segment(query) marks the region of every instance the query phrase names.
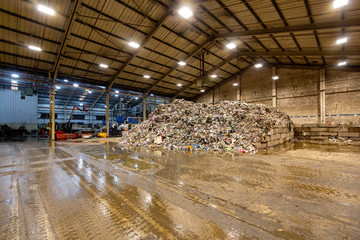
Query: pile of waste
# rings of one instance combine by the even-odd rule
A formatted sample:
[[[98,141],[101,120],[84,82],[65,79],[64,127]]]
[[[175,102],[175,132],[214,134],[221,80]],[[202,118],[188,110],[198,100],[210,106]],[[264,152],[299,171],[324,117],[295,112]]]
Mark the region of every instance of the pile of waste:
[[[271,129],[278,126],[287,127],[291,121],[288,115],[274,108],[263,105],[259,105],[227,101],[220,102],[216,104],[196,103],[183,100],[175,100],[172,104],[160,105],[150,115],[147,120],[137,125],[126,134],[121,140],[121,144],[142,147],[162,148],[172,150],[201,151],[207,150],[214,151],[256,152],[255,145],[263,139]]]

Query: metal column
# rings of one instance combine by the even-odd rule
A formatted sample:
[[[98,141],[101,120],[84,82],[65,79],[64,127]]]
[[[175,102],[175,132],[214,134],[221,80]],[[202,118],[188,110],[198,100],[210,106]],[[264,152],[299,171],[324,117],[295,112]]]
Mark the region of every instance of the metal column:
[[[108,137],[109,135],[109,92],[106,92],[106,133]]]
[[[142,108],[143,112],[143,121],[147,120],[146,119],[146,99],[147,98],[143,97],[143,104]]]
[[[236,96],[236,100],[241,102],[241,75],[239,75],[241,74],[237,75],[237,85],[238,83],[236,94],[237,92]]]
[[[276,69],[276,67],[272,67],[272,105],[273,107],[277,107],[277,93],[276,82],[277,80],[273,78],[276,76],[277,76]]]
[[[321,123],[325,123],[326,119],[326,104],[325,87],[325,69],[320,69],[320,119]]]

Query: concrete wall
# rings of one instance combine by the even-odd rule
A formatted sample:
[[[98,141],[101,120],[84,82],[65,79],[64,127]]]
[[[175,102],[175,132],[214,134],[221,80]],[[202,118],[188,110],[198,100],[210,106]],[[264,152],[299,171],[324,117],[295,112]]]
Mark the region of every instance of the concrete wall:
[[[320,86],[319,82],[320,78],[320,70],[302,69],[277,68],[277,73],[280,78],[276,81],[277,101],[277,107],[291,116],[294,123],[316,123],[320,122]],[[332,71],[326,71],[326,122],[360,122],[360,72]],[[233,86],[233,83],[238,82],[237,78],[229,82],[200,97],[196,102],[203,102],[212,103],[212,98],[216,102],[224,100],[236,100],[241,98],[241,101],[251,103],[259,103],[272,106],[272,73],[271,68],[262,68],[258,69],[250,68],[240,76],[240,83],[238,87]]]

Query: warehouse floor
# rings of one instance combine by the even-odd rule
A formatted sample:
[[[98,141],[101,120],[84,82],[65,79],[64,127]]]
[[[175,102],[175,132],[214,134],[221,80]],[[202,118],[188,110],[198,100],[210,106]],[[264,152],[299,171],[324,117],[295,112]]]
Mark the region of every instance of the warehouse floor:
[[[46,141],[29,140],[24,142],[0,142],[0,239],[221,239],[357,239],[360,235],[360,146],[315,145],[298,143],[288,146],[288,150],[280,150],[253,155],[234,156],[228,155],[185,153],[170,153],[159,151],[131,151],[121,150],[114,142],[67,142],[50,144]]]

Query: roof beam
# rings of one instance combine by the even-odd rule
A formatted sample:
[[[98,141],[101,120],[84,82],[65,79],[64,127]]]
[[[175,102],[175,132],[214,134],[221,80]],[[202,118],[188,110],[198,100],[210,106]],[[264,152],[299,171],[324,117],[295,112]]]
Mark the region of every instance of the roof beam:
[[[267,34],[283,33],[299,31],[318,30],[322,29],[337,28],[344,27],[359,26],[358,23],[359,21],[360,23],[360,19],[354,20],[356,19],[350,19],[352,20],[347,19],[349,20],[336,21],[319,23],[315,23],[303,25],[291,26],[280,27],[276,28],[271,28],[254,30],[242,31],[240,32],[226,33],[214,35],[215,39],[222,38],[234,38],[238,37],[247,36]]]
[[[136,57],[147,43],[149,42],[154,35],[162,26],[169,17],[171,14],[171,10],[168,10],[165,15],[166,16],[163,16],[156,26],[147,36],[145,41],[144,42],[135,52],[121,67],[116,73],[110,80],[108,83],[107,88],[107,89],[109,92],[111,88],[114,83],[114,82],[118,77],[130,63],[132,60],[136,58]]]
[[[321,51],[317,49],[309,48],[305,49],[301,48],[303,49],[300,51],[271,51],[267,52],[262,51],[262,52],[238,51],[237,54],[239,56],[252,56],[256,57],[261,56],[359,56],[360,54],[360,49],[344,50],[323,50]]]
[[[170,70],[154,83],[145,91],[144,95],[147,96],[150,92],[156,85],[162,81],[168,76],[178,67],[178,63],[176,63]],[[189,54],[187,56],[184,61],[186,61],[198,53],[205,48],[206,48],[207,45],[212,42],[212,39],[210,39],[208,40],[202,44],[192,52]]]
[[[224,61],[223,61],[219,64],[207,71],[206,71],[205,75],[209,75],[208,74],[213,72],[220,68],[224,65],[228,63],[236,57],[239,55],[235,53],[236,54],[233,54]],[[192,85],[196,83],[202,77],[199,77],[197,78],[191,82],[187,84],[179,90],[173,95],[172,99],[175,99],[179,94],[183,92],[187,89]]]

